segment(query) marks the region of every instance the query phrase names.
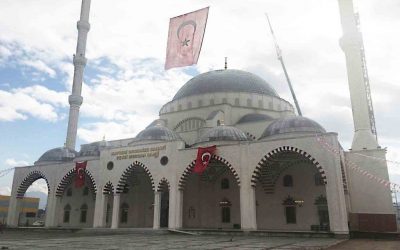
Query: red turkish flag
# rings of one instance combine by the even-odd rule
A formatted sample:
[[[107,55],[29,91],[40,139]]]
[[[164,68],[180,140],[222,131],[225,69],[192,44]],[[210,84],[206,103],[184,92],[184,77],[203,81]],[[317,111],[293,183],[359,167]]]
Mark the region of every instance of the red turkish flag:
[[[207,7],[202,9],[179,16],[170,19],[169,32],[168,36],[167,49],[165,68],[166,70],[172,68],[192,65],[197,63],[203,40],[208,15],[209,7]]]
[[[76,188],[80,188],[80,187],[84,186],[85,182],[85,171],[87,163],[87,161],[83,161],[85,162],[76,162],[75,170],[76,170],[75,186]]]
[[[215,146],[205,147],[206,148],[199,147],[198,149],[196,161],[195,166],[193,171],[196,173],[201,174],[204,172],[208,165],[210,161],[212,156],[215,152],[216,150],[216,146],[214,145]]]

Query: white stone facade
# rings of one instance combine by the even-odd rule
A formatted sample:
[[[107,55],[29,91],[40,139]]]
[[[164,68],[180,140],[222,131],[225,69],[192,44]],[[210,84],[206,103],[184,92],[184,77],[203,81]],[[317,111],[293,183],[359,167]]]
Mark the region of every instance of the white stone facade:
[[[124,227],[186,229],[226,229],[288,231],[306,231],[317,230],[328,231],[338,234],[348,234],[350,217],[357,213],[394,215],[389,188],[374,182],[349,168],[349,161],[367,168],[377,177],[388,178],[387,168],[384,161],[377,162],[353,152],[344,152],[339,143],[336,133],[326,131],[316,123],[306,118],[296,117],[292,106],[273,91],[269,92],[269,85],[259,77],[256,84],[268,86],[257,92],[245,92],[255,86],[253,75],[244,71],[228,70],[205,73],[216,75],[206,80],[220,79],[214,84],[224,81],[225,93],[218,90],[204,90],[204,75],[200,75],[184,85],[175,98],[161,108],[160,117],[135,138],[82,145],[80,153],[65,149],[48,151],[32,166],[17,168],[14,175],[8,222],[8,226],[17,226],[17,215],[11,211],[17,211],[19,198],[34,181],[41,178],[46,180],[49,191],[46,219],[46,227],[103,227],[120,228]],[[197,153],[197,148],[216,144],[217,150],[207,170],[201,175],[192,173]],[[85,175],[86,187],[75,188],[75,163],[79,161],[88,161]],[[359,151],[359,153],[385,158],[385,152],[380,149]],[[323,146],[318,138],[329,144],[329,148]],[[201,91],[193,95],[188,88],[192,83],[192,91]],[[380,202],[370,202],[372,196]]]

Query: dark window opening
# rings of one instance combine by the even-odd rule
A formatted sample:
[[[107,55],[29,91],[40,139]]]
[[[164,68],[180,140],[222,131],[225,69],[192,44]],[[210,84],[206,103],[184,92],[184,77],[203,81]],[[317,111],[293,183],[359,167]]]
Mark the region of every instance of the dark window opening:
[[[107,168],[108,170],[112,170],[114,166],[113,162],[111,161],[107,163]]]
[[[63,222],[65,223],[69,223],[70,217],[70,211],[64,211],[64,215]]]
[[[123,203],[121,207],[121,217],[120,222],[123,223],[127,223],[128,219],[128,213],[129,205],[125,203]]]
[[[230,223],[230,207],[222,207],[222,222],[225,223]]]
[[[283,186],[288,187],[292,187],[293,185],[293,179],[291,175],[285,175],[283,179]]]
[[[286,208],[285,206],[286,223],[289,224],[296,224],[296,207],[294,206],[287,206]]]
[[[110,222],[109,221],[109,219],[111,215],[111,208],[110,204],[107,204],[106,215],[106,223]]]
[[[87,219],[87,214],[88,206],[85,204],[81,206],[80,221],[82,223],[86,223]]]
[[[63,221],[65,223],[69,223],[70,219],[70,213],[71,207],[70,205],[66,205],[64,208],[64,212]]]
[[[318,212],[319,222],[320,226],[329,226],[329,218],[328,207],[326,206],[318,206]]]

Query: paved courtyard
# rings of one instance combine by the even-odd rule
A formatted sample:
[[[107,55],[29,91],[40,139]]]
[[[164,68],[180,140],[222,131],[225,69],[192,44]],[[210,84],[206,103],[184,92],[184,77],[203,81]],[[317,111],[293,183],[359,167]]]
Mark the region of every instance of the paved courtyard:
[[[271,237],[249,236],[191,235],[172,234],[167,232],[141,231],[80,231],[76,232],[64,231],[24,230],[8,231],[0,235],[0,249],[16,249],[20,250],[29,249],[72,249],[76,250],[81,249],[106,249],[110,250],[115,249],[280,249],[293,250],[297,249],[308,250],[326,249],[330,247],[332,249],[400,249],[400,241],[392,241],[354,240],[346,241],[330,238],[313,238]],[[356,246],[363,246],[363,248],[353,248]]]

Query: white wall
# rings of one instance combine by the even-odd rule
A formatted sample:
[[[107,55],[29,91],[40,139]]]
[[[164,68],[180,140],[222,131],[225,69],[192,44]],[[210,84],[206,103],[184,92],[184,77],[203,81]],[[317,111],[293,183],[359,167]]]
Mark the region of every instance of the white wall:
[[[316,198],[323,194],[326,198],[325,186],[315,186],[314,174],[318,172],[315,166],[307,164],[300,164],[289,168],[285,171],[281,173],[275,184],[275,192],[272,194],[266,194],[263,189],[261,183],[258,183],[256,187],[256,198],[258,206],[256,207],[257,213],[257,223],[258,229],[279,230],[289,231],[292,230],[299,230],[310,231],[312,225],[319,225],[319,220],[317,207],[314,203]],[[285,208],[282,204],[283,202],[289,195],[296,200],[304,200],[304,203],[302,207],[296,206],[296,224],[286,224]],[[283,187],[283,177],[290,174],[293,178],[293,187]]]

